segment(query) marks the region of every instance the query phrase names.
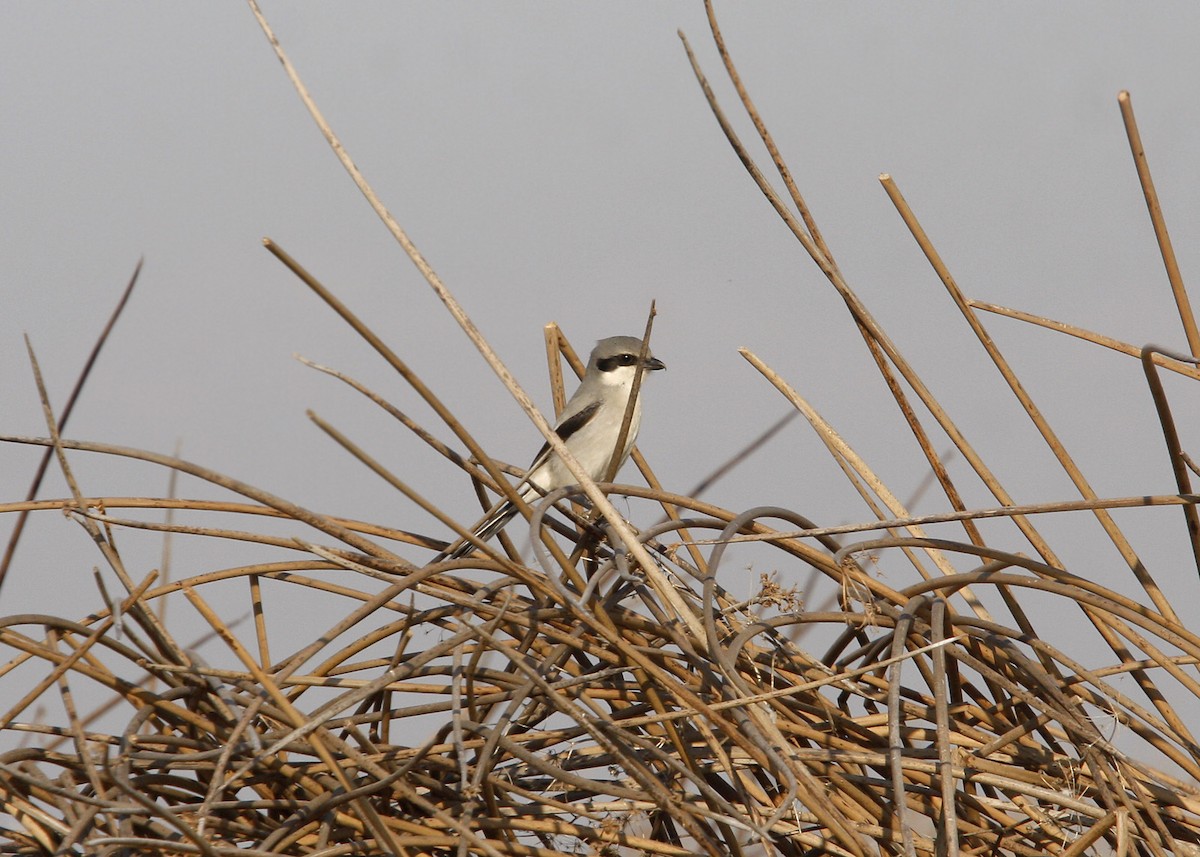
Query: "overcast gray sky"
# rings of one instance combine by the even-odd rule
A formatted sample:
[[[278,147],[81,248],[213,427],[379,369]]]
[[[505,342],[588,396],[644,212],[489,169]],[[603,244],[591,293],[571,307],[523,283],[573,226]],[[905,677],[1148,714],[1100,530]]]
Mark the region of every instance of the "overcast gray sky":
[[[45,434],[21,334],[36,347],[58,406],[139,256],[146,260],[139,288],[94,373],[67,435],[183,455],[319,510],[447,535],[326,439],[304,416],[313,407],[447,510],[469,519],[476,504],[467,482],[356,395],[291,359],[294,352],[346,369],[437,429],[411,392],[259,244],[270,235],[370,322],[498,456],[522,463],[540,439],[366,205],[315,129],[244,3],[5,4],[0,29],[0,146],[5,154],[0,202],[0,432]],[[667,488],[684,492],[789,408],[735,351],[747,345],[804,393],[904,498],[926,471],[837,296],[758,193],[719,132],[688,66],[675,30],[687,33],[730,113],[737,113],[698,3],[331,4],[266,2],[281,41],[359,167],[524,385],[548,411],[541,326],[557,320],[581,352],[602,336],[640,333],[651,298],[659,303],[653,346],[670,368],[653,379],[640,444]],[[1185,347],[1122,128],[1115,95],[1129,88],[1185,278],[1197,271],[1200,7],[1190,3],[718,3],[727,43],[849,280],[1021,503],[1077,497],[970,336],[876,180],[891,172],[967,294],[1072,322],[1125,340]],[[1169,493],[1174,487],[1138,362],[998,317],[989,327],[1101,495]],[[707,497],[730,509],[777,503],[829,524],[869,518],[809,428],[799,421]],[[97,606],[90,570],[100,559],[79,526],[52,514],[34,522],[3,591],[3,610],[81,613]],[[1174,599],[1195,598],[1197,582],[1178,509],[1120,515],[1145,561]],[[1073,516],[1042,525],[1072,569],[1136,595],[1127,570],[1089,517]],[[131,462],[72,456],[87,494],[162,495],[167,473]],[[0,501],[22,498],[37,457],[31,449],[0,445]],[[177,544],[176,577],[242,562],[242,547]],[[140,577],[160,560],[155,535],[119,535]],[[1195,444],[1195,390],[1170,383],[1186,444]],[[954,469],[971,506],[994,503],[958,464]],[[989,527],[997,548],[1029,550],[1009,526]],[[913,572],[889,561],[880,569],[897,586]],[[185,478],[179,494],[213,496],[213,490]],[[928,494],[917,510],[942,511],[946,502]],[[41,495],[62,496],[63,481],[55,475]]]

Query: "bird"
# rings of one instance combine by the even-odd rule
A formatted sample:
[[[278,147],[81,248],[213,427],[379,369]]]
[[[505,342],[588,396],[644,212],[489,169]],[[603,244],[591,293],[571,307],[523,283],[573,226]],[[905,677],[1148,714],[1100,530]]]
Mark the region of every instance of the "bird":
[[[642,339],[630,336],[613,336],[599,341],[591,352],[586,370],[579,386],[566,404],[554,429],[573,456],[593,480],[604,480],[613,457],[642,351]],[[541,449],[515,488],[527,504],[556,489],[576,484],[577,480],[557,454],[553,453],[547,442]],[[484,542],[503,529],[519,510],[510,499],[499,505],[472,531],[476,538]],[[642,398],[639,390],[624,445],[617,462],[618,468],[626,461],[633,447],[641,422]],[[476,548],[472,541],[465,541],[456,548],[438,555],[434,561],[463,558]],[[643,372],[663,370],[666,364],[648,352],[640,364]]]

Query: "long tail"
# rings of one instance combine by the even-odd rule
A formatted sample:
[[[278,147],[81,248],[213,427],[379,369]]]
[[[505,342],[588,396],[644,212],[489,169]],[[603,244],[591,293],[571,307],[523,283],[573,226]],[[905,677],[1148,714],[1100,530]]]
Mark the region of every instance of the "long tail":
[[[500,505],[476,527],[472,534],[479,540],[486,541],[494,536],[509,523],[518,511],[514,503],[507,501]],[[459,559],[468,555],[476,549],[472,541],[466,540],[453,550],[441,553],[433,559],[434,563],[449,559]]]

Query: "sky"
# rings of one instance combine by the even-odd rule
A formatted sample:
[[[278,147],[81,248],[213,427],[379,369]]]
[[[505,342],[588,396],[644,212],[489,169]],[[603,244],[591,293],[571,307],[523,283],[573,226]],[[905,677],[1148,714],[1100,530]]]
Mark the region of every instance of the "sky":
[[[293,359],[297,353],[357,376],[444,438],[450,438],[402,381],[260,244],[270,236],[373,326],[495,455],[520,464],[541,444],[538,434],[362,199],[307,115],[247,7],[238,3],[6,3],[0,37],[0,143],[5,154],[0,202],[0,433],[46,434],[22,336],[29,337],[58,408],[139,258],[142,278],[77,407],[66,435],[182,456],[321,511],[447,536],[442,528],[336,447],[304,415],[313,408],[446,510],[469,520],[478,506],[467,480],[358,395]],[[754,186],[718,129],[687,62],[677,31],[684,32],[744,140],[754,136],[722,72],[700,3],[329,4],[291,0],[262,7],[288,54],[355,163],[525,388],[549,411],[542,327],[556,321],[582,354],[603,336],[641,333],[651,300],[658,306],[652,345],[669,369],[650,380],[640,444],[667,490],[686,492],[790,409],[736,351],[749,347],[808,398],[902,499],[912,497],[928,471],[839,298]],[[717,3],[728,48],[851,285],[1020,503],[1078,497],[957,313],[877,181],[890,173],[967,295],[1069,322],[1126,341],[1186,349],[1118,112],[1117,92],[1129,89],[1185,281],[1199,268],[1200,197],[1193,184],[1200,139],[1199,7],[1189,3]],[[988,329],[1101,496],[1172,493],[1174,482],[1138,361],[1008,319],[989,317]],[[705,495],[729,510],[779,504],[828,525],[871,518],[811,430],[799,419]],[[51,513],[32,522],[1,595],[0,612],[87,613],[99,604],[91,569],[102,561],[79,525]],[[1178,603],[1194,598],[1198,581],[1178,508],[1119,514],[1144,562]],[[1070,514],[1043,526],[1070,569],[1137,597],[1129,572],[1090,516]],[[167,472],[130,461],[75,454],[71,460],[86,494],[163,496]],[[242,563],[245,547],[181,540],[172,547],[174,577]],[[0,503],[23,498],[39,451],[0,444]],[[118,534],[139,578],[162,560],[155,534]],[[1194,442],[1195,392],[1184,379],[1167,379],[1185,445]],[[958,461],[952,467],[970,507],[996,505]],[[987,526],[997,548],[1030,551],[1011,526]],[[894,586],[909,582],[913,571],[886,559],[878,569]],[[913,511],[943,512],[947,501],[926,492]],[[180,496],[223,496],[185,477]],[[63,479],[52,473],[40,496],[63,496]],[[747,580],[765,570],[747,553]]]

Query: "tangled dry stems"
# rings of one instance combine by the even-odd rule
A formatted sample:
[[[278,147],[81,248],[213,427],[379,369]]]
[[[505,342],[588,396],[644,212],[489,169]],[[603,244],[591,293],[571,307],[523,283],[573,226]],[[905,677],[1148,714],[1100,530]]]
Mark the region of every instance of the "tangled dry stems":
[[[1167,685],[1193,690],[1200,638],[1150,609],[1046,565],[1007,555],[894,592],[854,564],[852,548],[834,554],[785,535],[769,542],[784,580],[811,566],[837,585],[842,604],[819,610],[770,582],[741,604],[717,584],[728,539],[738,532],[766,537],[809,523],[784,509],[760,509],[737,515],[642,488],[690,517],[649,528],[641,535],[705,631],[697,638],[625,555],[597,545],[565,566],[480,558],[415,568],[390,553],[315,547],[298,559],[227,570],[157,587],[147,578],[121,601],[119,628],[109,610],[76,622],[46,616],[7,617],[0,639],[13,655],[3,672],[40,664],[32,693],[5,714],[4,727],[27,741],[2,757],[4,811],[15,821],[5,853],[313,854],[474,852],[491,854],[734,853],[766,847],[787,854],[940,853],[934,841],[952,835],[962,849],[1015,854],[1068,853],[1088,836],[1126,837],[1147,852],[1183,852],[1200,842],[1197,790],[1138,761],[1112,744],[1115,732],[1137,734],[1193,779],[1200,773],[1195,744],[1167,699]],[[1123,655],[1105,668],[1085,667],[1034,630],[1019,606],[1036,591],[1084,615],[1145,656]],[[243,666],[216,669],[176,642],[154,616],[158,601],[182,591]],[[243,642],[207,604],[206,589],[239,580],[260,626]],[[266,661],[271,616],[331,616],[303,649]],[[68,704],[80,684],[96,684],[115,695],[120,730],[96,731]],[[995,589],[1016,612],[1017,628],[954,605],[968,586],[981,602]],[[21,719],[39,693],[55,688],[69,716],[59,723]],[[1150,698],[1139,703],[1115,689],[1113,679],[1131,673]],[[79,503],[94,518],[115,517],[119,498]],[[818,656],[797,642],[821,629],[832,642]],[[334,595],[342,613],[303,609],[306,600]],[[922,548],[996,554],[970,546],[925,540]],[[890,538],[859,545],[875,551],[916,541]],[[720,540],[690,551],[679,544],[699,536]]]
[[[1173,613],[1096,496],[1080,491],[1144,589],[1139,601],[1069,573],[1006,493],[844,281],[732,66],[714,20],[713,35],[729,72],[791,195],[791,208],[767,186],[700,77],[720,122],[760,186],[843,297],[921,446],[966,537],[961,541],[928,538],[900,504],[800,395],[749,351],[744,355],[807,418],[873,506],[883,537],[842,543],[789,508],[758,508],[738,514],[663,490],[641,460],[650,488],[586,485],[658,503],[664,517],[631,537],[609,515],[553,524],[541,513],[568,493],[547,498],[530,520],[533,563],[494,547],[463,560],[430,564],[442,543],[382,526],[324,516],[194,464],[151,453],[59,439],[3,438],[54,448],[69,481],[69,457],[88,451],[151,461],[240,494],[239,502],[85,497],[4,505],[3,512],[61,510],[88,529],[122,592],[82,621],[37,614],[0,620],[0,642],[9,654],[0,676],[22,690],[0,713],[3,854],[477,854],[496,855],[960,854],[1200,853],[1200,749],[1186,724],[1197,703],[1200,638]],[[130,575],[113,534],[133,527],[273,546],[282,558],[167,582]],[[278,248],[272,248],[424,396],[468,452],[463,456],[352,379],[346,379],[493,491],[502,472],[387,346]],[[995,512],[967,513],[903,391],[902,377],[1002,505]],[[759,562],[777,570],[748,595],[725,590],[731,544],[759,541]],[[973,520],[993,513],[1012,517],[1039,559],[987,546]],[[181,595],[212,630],[206,645],[182,644],[157,607]],[[1042,615],[1082,617],[1109,654],[1082,659],[1063,645],[1061,618],[1041,628],[1030,606]],[[903,550],[918,582],[892,589],[857,560]],[[979,304],[961,297],[889,178],[884,186],[974,328]],[[323,421],[329,435],[427,509],[419,495]],[[277,654],[297,615],[322,617],[297,648]],[[233,625],[226,595],[238,586],[253,627]],[[472,337],[478,334],[432,272],[424,272]],[[187,521],[153,524],[134,509],[171,510]],[[1183,467],[1178,495],[1141,502],[1194,504]],[[1069,473],[1074,465],[1046,426],[1038,425]],[[253,524],[263,515],[294,525],[286,534]],[[77,703],[101,692],[110,702],[82,713]],[[1146,365],[1193,371],[1153,353]],[[780,583],[818,576],[801,593]],[[553,330],[549,350],[573,354]],[[444,518],[459,533],[471,523]]]

